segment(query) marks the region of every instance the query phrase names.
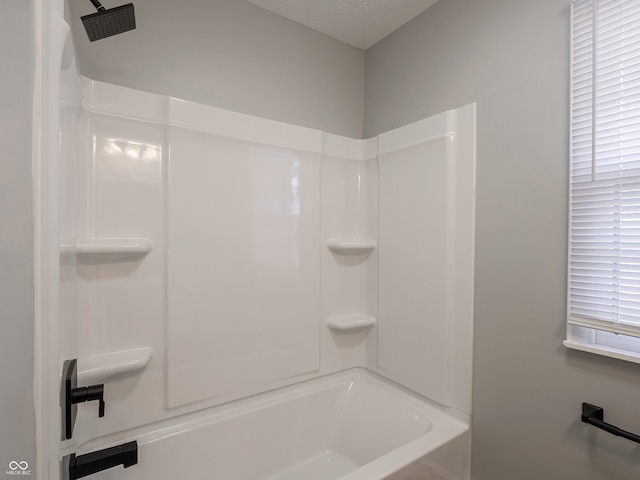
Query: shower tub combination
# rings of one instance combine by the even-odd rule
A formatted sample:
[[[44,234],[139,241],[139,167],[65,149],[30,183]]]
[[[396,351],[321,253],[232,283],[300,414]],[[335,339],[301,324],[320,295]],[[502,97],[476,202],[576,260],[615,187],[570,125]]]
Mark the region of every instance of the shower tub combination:
[[[60,142],[60,231],[51,237],[60,240],[60,344],[53,364],[77,357],[77,385],[104,384],[105,417],[98,419],[93,405],[79,405],[72,438],[50,443],[50,472],[62,458],[88,459],[95,452],[137,442],[137,464],[92,473],[97,480],[172,478],[242,480],[467,480],[469,476],[472,351],[475,152],[475,106],[449,111],[366,140],[353,139],[81,78],[77,74],[71,41],[66,42],[60,92]],[[60,478],[72,477],[64,465]]]

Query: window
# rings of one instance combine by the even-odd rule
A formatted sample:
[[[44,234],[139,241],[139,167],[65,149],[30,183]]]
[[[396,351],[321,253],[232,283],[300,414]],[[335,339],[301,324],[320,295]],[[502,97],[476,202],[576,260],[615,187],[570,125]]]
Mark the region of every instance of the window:
[[[640,2],[636,0],[575,0],[572,5],[570,183],[568,322],[566,346],[640,363]]]

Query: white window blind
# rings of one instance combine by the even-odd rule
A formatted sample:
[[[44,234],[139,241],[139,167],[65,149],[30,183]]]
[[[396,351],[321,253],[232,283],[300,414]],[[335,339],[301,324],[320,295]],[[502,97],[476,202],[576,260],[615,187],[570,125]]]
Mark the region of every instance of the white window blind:
[[[640,0],[575,0],[572,6],[571,113],[571,132],[568,324],[567,346],[610,355],[640,363],[640,314]]]

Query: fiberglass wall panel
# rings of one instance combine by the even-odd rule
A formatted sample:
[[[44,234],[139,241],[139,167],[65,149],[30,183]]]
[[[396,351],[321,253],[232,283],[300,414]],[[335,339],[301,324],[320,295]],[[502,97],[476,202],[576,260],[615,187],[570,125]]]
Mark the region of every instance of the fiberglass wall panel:
[[[475,195],[475,105],[470,105],[431,117],[383,134],[379,135],[379,316],[378,367],[380,372],[394,380],[442,404],[454,407],[466,413],[471,412]]]
[[[317,370],[319,366],[319,248],[320,154],[274,146],[173,127],[169,127],[170,160],[168,171],[167,231],[168,363],[168,402],[170,407],[212,398],[236,398],[268,389],[292,377]]]

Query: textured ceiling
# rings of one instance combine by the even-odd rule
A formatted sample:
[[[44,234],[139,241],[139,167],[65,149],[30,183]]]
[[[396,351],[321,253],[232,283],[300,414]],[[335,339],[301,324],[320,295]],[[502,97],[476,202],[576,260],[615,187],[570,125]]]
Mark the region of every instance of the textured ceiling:
[[[436,0],[246,0],[251,3],[264,8],[363,50],[367,49],[416,16],[438,1]]]

